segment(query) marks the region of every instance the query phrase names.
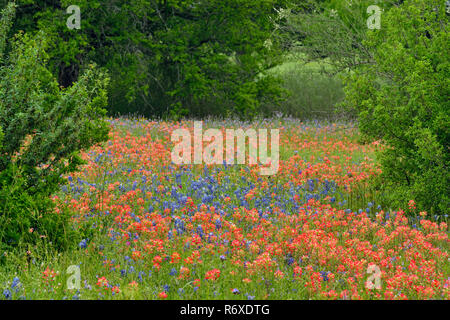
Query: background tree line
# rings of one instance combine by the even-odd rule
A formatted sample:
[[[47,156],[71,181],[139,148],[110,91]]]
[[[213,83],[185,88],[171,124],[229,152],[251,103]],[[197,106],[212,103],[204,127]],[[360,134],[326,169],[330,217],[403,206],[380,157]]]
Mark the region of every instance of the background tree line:
[[[155,117],[174,116],[236,115],[247,116],[256,114],[261,104],[267,101],[276,103],[282,95],[280,81],[265,71],[281,62],[280,46],[270,39],[273,28],[272,20],[276,13],[274,9],[286,5],[286,0],[219,0],[198,1],[190,0],[83,0],[79,1],[65,0],[18,0],[17,17],[11,31],[12,35],[20,30],[33,33],[43,29],[52,44],[48,51],[50,69],[63,87],[67,87],[77,80],[81,69],[92,61],[108,70],[111,78],[108,108],[109,114],[138,114]],[[65,24],[69,15],[64,10],[73,3],[81,7],[81,29],[69,30]]]

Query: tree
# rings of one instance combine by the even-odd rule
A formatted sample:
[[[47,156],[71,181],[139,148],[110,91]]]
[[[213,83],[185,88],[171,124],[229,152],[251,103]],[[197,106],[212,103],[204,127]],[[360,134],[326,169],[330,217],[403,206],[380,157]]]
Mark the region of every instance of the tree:
[[[76,170],[78,165],[82,163],[78,150],[86,149],[97,143],[106,140],[109,127],[104,119],[107,100],[107,88],[108,79],[105,73],[91,66],[69,88],[60,88],[56,80],[46,66],[47,57],[48,39],[43,31],[33,35],[19,33],[12,39],[8,37],[8,29],[14,17],[16,6],[11,2],[2,12],[0,23],[0,123],[2,141],[0,149],[0,242],[13,239],[15,244],[19,239],[22,231],[34,226],[42,225],[43,220],[48,222],[45,226],[55,226],[55,222],[50,218],[61,219],[53,215],[47,215],[40,221],[35,211],[52,211],[49,197],[58,187],[63,175]]]
[[[300,53],[303,59],[310,61],[325,61],[333,67],[332,73],[346,72],[362,64],[372,63],[372,54],[365,45],[364,41],[367,35],[367,21],[375,14],[367,9],[375,4],[380,10],[380,17],[392,7],[398,5],[403,1],[399,0],[375,1],[371,0],[352,1],[341,0],[308,0],[288,5],[279,15],[277,21],[277,30],[276,34],[285,48],[295,53]]]
[[[149,116],[186,115],[192,116],[238,114],[244,116],[256,113],[263,102],[278,102],[282,94],[279,81],[264,72],[281,61],[278,43],[268,41],[273,30],[271,18],[275,13],[274,7],[283,6],[286,0],[172,0],[168,1],[150,0],[111,0],[47,1],[21,0],[22,5],[20,17],[14,28],[30,31],[42,28],[51,36],[54,44],[49,52],[52,72],[58,76],[61,85],[66,85],[77,78],[78,71],[87,61],[92,60],[109,70],[112,78],[109,93],[109,113],[137,113]],[[64,10],[73,3],[81,6],[81,30],[69,30],[66,25],[67,15]]]
[[[369,16],[366,9],[374,3],[370,1],[349,2],[342,0],[311,1],[287,8],[278,18],[278,35],[284,46],[297,51],[312,61],[326,61],[335,67],[333,72],[340,72],[344,77],[346,97],[341,110],[358,117],[360,130],[365,139],[381,140],[386,147],[379,155],[383,171],[377,185],[383,189],[389,205],[404,206],[407,200],[414,199],[420,209],[438,213],[448,213],[449,201],[449,112],[449,54],[443,54],[449,50],[448,19],[448,7],[444,1],[432,0],[385,1],[376,3],[382,9],[380,29],[369,30],[366,23]]]
[[[420,209],[436,213],[448,213],[449,204],[449,141],[450,105],[449,92],[450,56],[444,53],[450,50],[449,22],[444,2],[439,0],[406,0],[400,5],[392,8],[384,14],[380,30],[368,31],[367,40],[364,44],[373,55],[373,62],[354,69],[346,81],[346,107],[356,111],[358,115],[360,130],[372,139],[379,139],[387,146],[380,156],[383,169],[381,183],[392,204],[404,205],[405,200],[414,199]]]

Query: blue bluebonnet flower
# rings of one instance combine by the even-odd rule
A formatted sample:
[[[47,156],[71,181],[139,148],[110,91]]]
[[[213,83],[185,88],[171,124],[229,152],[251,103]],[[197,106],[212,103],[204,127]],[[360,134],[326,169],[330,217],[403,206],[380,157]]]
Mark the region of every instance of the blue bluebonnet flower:
[[[323,281],[328,281],[328,272],[326,271],[322,271],[320,272],[322,277]]]
[[[198,225],[197,230],[196,230],[198,235],[202,238],[203,238],[204,234],[203,229],[201,225]]]
[[[221,229],[222,225],[221,221],[219,220],[221,219],[217,219],[215,223],[216,230],[217,229]]]
[[[87,247],[87,241],[88,240],[84,239],[79,243],[79,247],[83,249]]]
[[[293,257],[289,257],[287,260],[287,263],[289,266],[293,264],[295,260],[294,259]]]
[[[20,282],[19,278],[18,277],[14,277],[13,281],[12,282],[11,287],[12,289],[16,287]]]
[[[92,290],[91,284],[90,286],[87,281],[88,280],[84,280],[84,285],[85,289]]]
[[[7,289],[6,288],[3,292],[3,296],[4,295],[6,299],[10,299],[12,297],[11,292]]]

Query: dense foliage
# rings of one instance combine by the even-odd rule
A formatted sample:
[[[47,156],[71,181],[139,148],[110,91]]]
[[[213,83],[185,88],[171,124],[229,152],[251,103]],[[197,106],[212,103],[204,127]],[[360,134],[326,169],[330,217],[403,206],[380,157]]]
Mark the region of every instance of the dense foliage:
[[[370,16],[366,11],[371,1],[363,1],[347,5],[342,1],[310,2],[303,6],[295,6],[279,17],[281,39],[295,51],[306,55],[309,60],[315,61],[324,59],[344,76],[346,100],[343,106],[348,115],[357,115],[362,133],[367,140],[380,140],[386,147],[380,155],[383,171],[379,183],[386,195],[386,202],[393,206],[402,205],[409,199],[415,199],[420,209],[443,213],[449,210],[449,174],[448,170],[449,116],[449,56],[441,53],[449,50],[448,15],[444,1],[426,1],[412,0],[377,3],[383,10],[380,17],[380,29],[369,30],[367,23]]]
[[[51,69],[58,78],[61,85],[68,86],[78,77],[79,69],[91,59],[101,66],[107,67],[111,75],[111,84],[109,92],[109,110],[111,114],[121,113],[126,114],[137,113],[148,116],[193,116],[237,114],[243,116],[253,116],[264,102],[277,103],[282,95],[279,81],[264,72],[281,62],[279,47],[270,37],[274,27],[271,18],[275,13],[274,8],[283,5],[283,0],[216,0],[212,1],[176,0],[167,1],[147,0],[126,1],[120,0],[40,1],[30,0],[20,0],[20,16],[13,29],[32,31],[41,29],[51,36],[54,46],[49,50]],[[70,30],[65,24],[69,15],[64,11],[73,3],[81,8],[81,29]]]
[[[361,131],[373,139],[378,139],[387,145],[381,156],[383,171],[381,183],[388,192],[390,203],[399,204],[406,199],[415,199],[419,209],[443,213],[448,212],[450,191],[449,152],[450,134],[449,130],[450,116],[449,81],[450,67],[450,56],[442,53],[450,51],[449,19],[446,14],[444,2],[435,0],[407,0],[400,6],[393,8],[383,16],[382,29],[368,33],[368,38],[365,44],[373,54],[373,63],[366,64],[357,69],[347,78],[346,95],[346,105],[358,113]]]
[[[308,0],[299,4],[292,4],[278,14],[277,35],[284,47],[294,53],[299,52],[309,60],[318,61],[325,59],[339,71],[347,70],[366,60],[370,54],[365,49],[363,42],[367,30],[366,21],[368,16],[366,12],[367,7],[372,4],[372,1],[363,1],[351,2],[340,0],[324,1]]]
[[[0,231],[0,242],[17,244],[22,234],[26,234],[32,228],[37,228],[39,223],[49,222],[42,228],[51,227],[52,236],[58,236],[58,231],[52,226],[58,218],[50,219],[44,213],[51,211],[51,206],[48,202],[50,196],[58,187],[64,174],[74,171],[82,161],[76,153],[106,139],[109,127],[103,119],[107,100],[106,86],[109,79],[93,66],[89,67],[71,87],[65,89],[60,87],[46,66],[48,41],[43,31],[33,36],[20,33],[12,39],[8,37],[8,28],[15,14],[15,4],[10,4],[3,10],[0,22],[0,49],[9,47],[8,54],[0,53],[0,125],[2,132],[2,143],[0,149]]]

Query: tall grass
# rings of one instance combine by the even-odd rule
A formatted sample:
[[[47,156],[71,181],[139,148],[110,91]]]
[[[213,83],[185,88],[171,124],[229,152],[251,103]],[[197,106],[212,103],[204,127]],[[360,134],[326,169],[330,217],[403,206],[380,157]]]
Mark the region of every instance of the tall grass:
[[[335,106],[342,101],[344,96],[342,83],[337,74],[333,76],[327,73],[330,69],[326,62],[320,63],[315,62],[307,63],[301,58],[294,58],[290,57],[288,61],[272,70],[274,74],[280,76],[283,82],[283,86],[287,93],[286,101],[279,107],[274,107],[270,105],[266,105],[263,111],[269,114],[279,113],[301,119],[336,119]]]

